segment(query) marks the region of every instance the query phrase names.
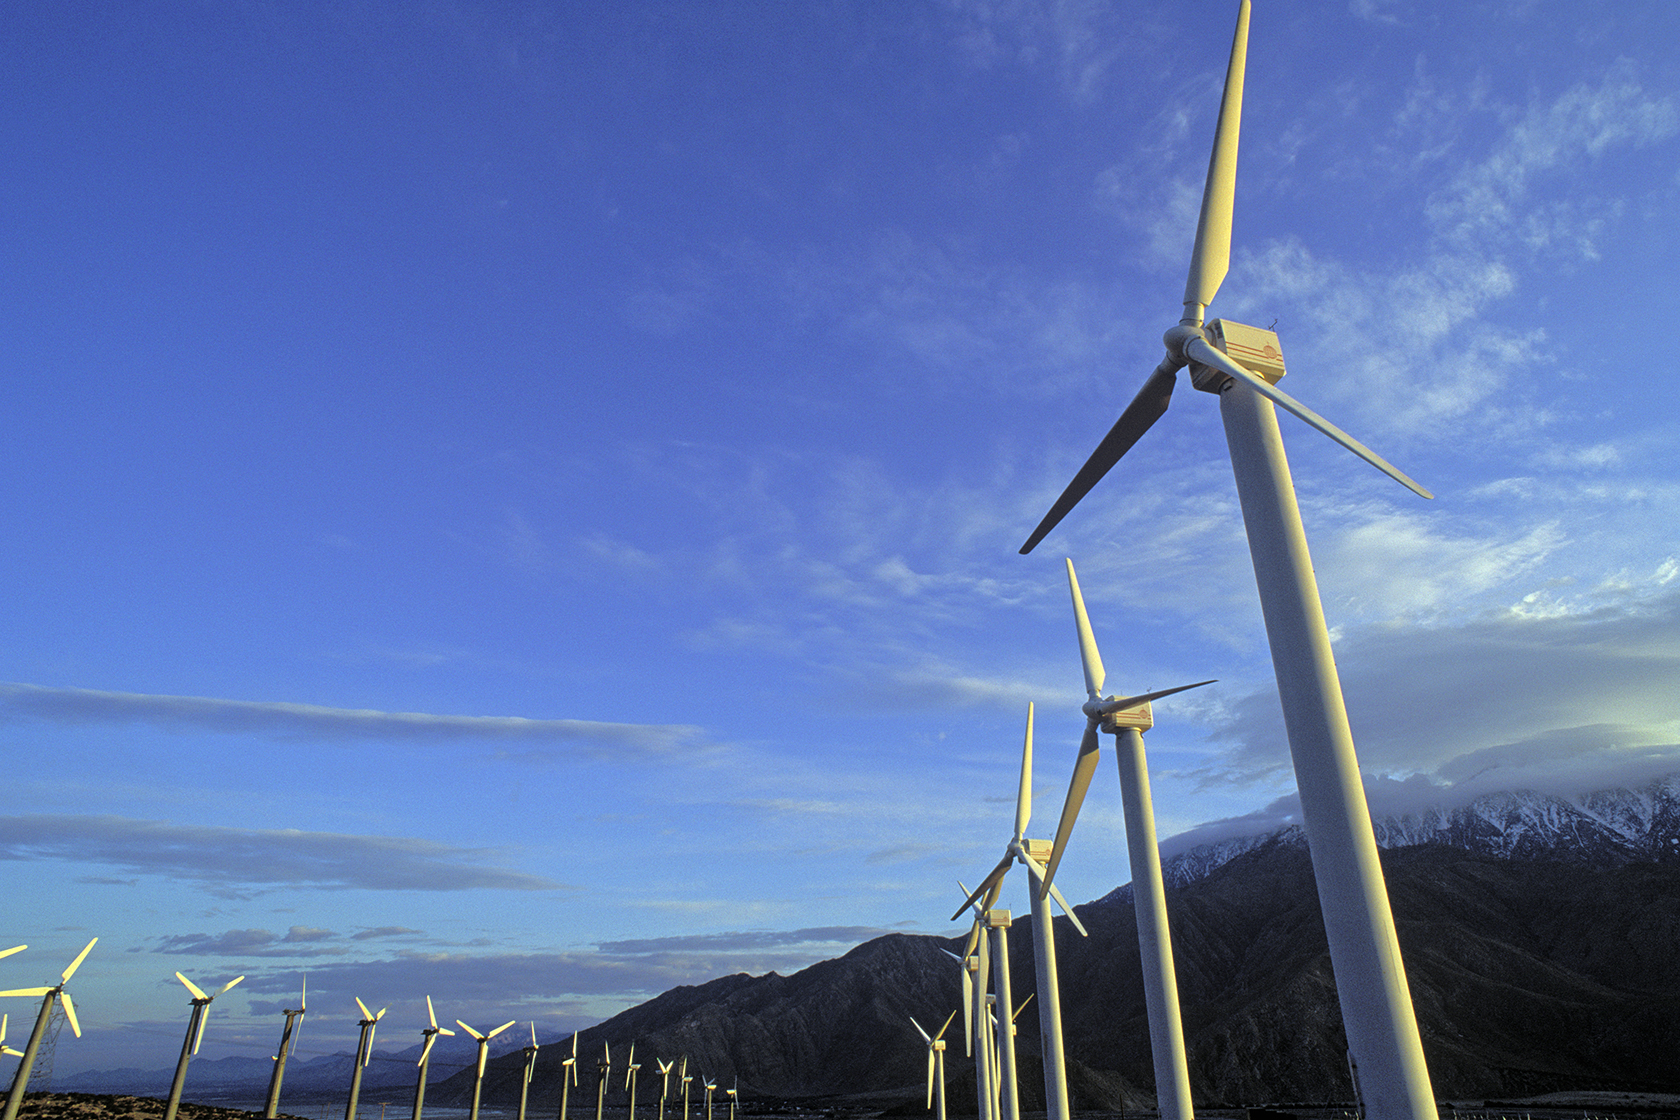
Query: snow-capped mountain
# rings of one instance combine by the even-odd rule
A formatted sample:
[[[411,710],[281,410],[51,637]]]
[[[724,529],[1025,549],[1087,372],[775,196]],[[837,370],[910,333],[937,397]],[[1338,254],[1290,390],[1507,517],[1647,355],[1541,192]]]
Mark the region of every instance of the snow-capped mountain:
[[[1638,789],[1611,789],[1565,797],[1526,790],[1486,794],[1452,809],[1434,808],[1373,821],[1378,846],[1385,849],[1435,843],[1510,859],[1563,859],[1599,867],[1613,867],[1635,862],[1680,861],[1680,773],[1660,778]],[[1163,861],[1163,877],[1170,888],[1196,882],[1243,853],[1275,845],[1306,846],[1306,834],[1299,824],[1262,834],[1229,838],[1193,848]],[[1132,889],[1128,883],[1098,901],[1129,901]]]

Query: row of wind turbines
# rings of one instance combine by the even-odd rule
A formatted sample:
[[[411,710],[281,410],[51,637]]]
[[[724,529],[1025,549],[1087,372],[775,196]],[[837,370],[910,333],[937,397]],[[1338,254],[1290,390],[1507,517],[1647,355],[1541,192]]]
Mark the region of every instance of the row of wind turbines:
[[[55,1007],[60,1007],[76,1038],[82,1031],[67,985],[99,940],[93,938],[61,974],[58,985],[0,991],[0,997],[43,997],[36,1023],[24,1051],[5,1045],[9,1016],[0,1014],[0,1053],[20,1058],[1,1118],[15,1120]],[[209,994],[180,972],[174,974],[191,995],[189,1022],[164,1112],[164,1120],[176,1120],[190,1059],[199,1052],[213,1001],[245,980],[239,975]],[[297,1046],[307,1008],[307,982],[305,978],[297,1009],[283,1009],[284,1025],[266,1097],[264,1116],[270,1120],[278,1115],[280,1094],[288,1059]],[[357,1120],[363,1073],[372,1059],[376,1028],[390,1008],[373,1011],[358,997],[353,997],[362,1016],[344,1120]],[[428,1082],[430,1057],[439,1036],[454,1037],[457,1032],[439,1025],[430,995],[425,997],[429,1024],[424,1029],[413,1103],[412,1120],[421,1120]],[[490,1041],[517,1024],[515,1019],[483,1032],[457,1018],[456,1023],[478,1043],[469,1120],[478,1120]],[[691,1120],[689,1058],[685,1055],[678,1059],[656,1061],[662,1079],[656,1120],[665,1120],[673,1072],[677,1073],[682,1103],[682,1120]],[[570,1056],[562,1059],[561,1097],[557,1120],[568,1120],[570,1087],[578,1085],[578,1034],[573,1032]],[[522,1074],[517,1120],[527,1120],[528,1097],[539,1046],[533,1021]],[[606,1095],[613,1067],[609,1044],[605,1043],[597,1067],[595,1120],[604,1120]],[[643,1064],[637,1062],[633,1043],[625,1067],[625,1088],[629,1094],[629,1119],[635,1120],[638,1077]],[[714,1095],[719,1087],[715,1078],[703,1077],[705,1120],[714,1120]],[[728,1120],[736,1120],[738,1084],[724,1090],[729,1106]],[[28,949],[26,944],[0,950],[0,959]]]
[[[1241,0],[1182,304],[1182,317],[1163,337],[1166,355],[1020,549],[1029,554],[1166,412],[1179,371],[1188,367],[1193,388],[1217,395],[1271,652],[1348,1044],[1348,1063],[1356,1095],[1371,1120],[1435,1120],[1437,1115],[1330,641],[1274,406],[1281,407],[1425,499],[1433,496],[1404,473],[1276,385],[1287,370],[1274,332],[1204,316],[1228,273],[1251,3]],[[965,952],[964,1016],[969,1048],[989,1031],[996,1056],[975,1061],[981,1120],[1018,1120],[1007,946],[1010,913],[994,908],[1005,874],[1018,861],[1029,868],[1048,1120],[1069,1120],[1054,949],[1046,898],[1063,903],[1052,882],[1097,763],[1100,730],[1115,735],[1159,1111],[1163,1120],[1191,1120],[1190,1089],[1142,733],[1154,725],[1148,702],[1181,689],[1133,697],[1103,697],[1105,675],[1071,561],[1067,567],[1088,697],[1081,710],[1088,721],[1054,842],[1028,840],[1033,712],[1029,709],[1015,827],[1003,859],[962,904],[975,915]],[[928,1047],[929,1108],[937,1075],[943,1120],[943,1038],[915,1026]],[[988,971],[996,973],[996,996],[987,996]]]

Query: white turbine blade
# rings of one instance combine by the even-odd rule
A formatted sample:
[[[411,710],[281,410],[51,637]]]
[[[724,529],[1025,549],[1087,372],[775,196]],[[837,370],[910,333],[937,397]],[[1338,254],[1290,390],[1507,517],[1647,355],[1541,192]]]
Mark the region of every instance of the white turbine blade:
[[[436,1041],[436,1035],[431,1033],[427,1033],[421,1056],[417,1062],[417,1066],[424,1066],[429,1056],[431,1050]]]
[[[186,986],[191,994],[196,999],[208,999],[204,992],[178,970],[175,974],[178,980]]]
[[[191,1053],[196,1056],[199,1051],[211,1006],[207,1004],[202,1007],[199,1018]]]
[[[516,1024],[516,1020],[507,1022],[487,1033],[484,1037],[488,1039],[492,1038],[508,1029]]]
[[[363,1020],[369,1020],[373,1018],[373,1014],[366,1004],[357,997],[353,998],[361,1011]]]
[[[955,1017],[957,1013],[954,1009],[953,1011],[947,1018],[942,1025],[940,1029],[934,1036],[933,1041],[937,1041],[943,1037],[950,1024]]]
[[[530,1025],[531,1043],[533,1047],[537,1047],[537,1040],[535,1032],[534,1021],[530,1021]]]
[[[16,997],[23,998],[44,996],[53,989],[46,987],[38,987],[34,988],[18,989],[0,991],[0,998],[9,997]]]
[[[1018,791],[1013,840],[1018,844],[1024,837],[1031,817],[1032,785],[1032,764],[1034,707],[1030,700],[1024,739],[1020,780]]]
[[[915,1018],[911,1015],[910,1020],[917,1031],[924,1041],[930,1044],[934,1040],[920,1025]],[[0,1034],[0,1039],[3,1039],[3,1034]]]
[[[1050,897],[1059,905],[1081,936],[1089,937],[1088,933],[1078,917],[1057,888],[1052,883],[1046,888]],[[1023,857],[1031,873],[1042,883],[1047,877],[1047,869],[1024,851]]]
[[[1201,320],[1201,311],[1212,301],[1228,271],[1234,196],[1250,8],[1249,0],[1242,0],[1232,47],[1187,283],[1183,300],[1186,317]]]
[[[476,1039],[482,1039],[484,1036],[462,1021],[457,1018],[457,1023],[473,1037]]]
[[[1109,715],[1139,707],[1154,700],[1217,682],[1216,678],[1187,685],[1152,692],[1132,697],[1119,697],[1103,704],[1095,710],[1101,715]]]
[[[447,1037],[455,1037],[457,1032],[446,1028],[437,1028],[437,1033]]]
[[[24,1056],[24,1052],[13,1049],[8,1046],[0,1045],[0,1052],[7,1056],[19,1057],[20,1058]]]
[[[1434,495],[1379,455],[1299,401],[1256,374],[1249,371],[1203,339],[1193,339],[1185,346],[1185,353],[1195,361],[1218,370],[1241,381],[1388,476],[1424,498],[1432,499]]]
[[[362,1065],[365,1069],[370,1062],[373,1049],[375,1036],[377,1027],[376,1022],[369,1024],[367,1038],[367,1044],[362,1057]]]
[[[217,996],[224,994],[240,983],[245,979],[245,975],[240,975],[222,986],[217,992]]]
[[[381,1009],[378,1013],[373,1016],[374,1022],[376,1023],[382,1019],[387,1012],[389,1008],[387,1007]]]
[[[1003,858],[973,892],[969,893],[963,902],[949,920],[955,921],[967,909],[1000,882],[1013,862],[1014,857],[1011,852]],[[981,909],[990,908],[982,905]]]
[[[69,1024],[76,1038],[80,1038],[82,1033],[71,996],[67,991],[60,991],[59,997]]]
[[[973,1008],[974,986],[972,977],[968,974],[965,962],[961,994],[962,995],[965,1047],[965,1056],[973,1056]]]
[[[1099,761],[1100,742],[1095,721],[1088,721],[1066,797],[1049,861],[1040,890],[1040,899],[1047,896],[1056,870],[1065,852],[1067,843]]]
[[[64,971],[61,975],[61,984],[67,982],[80,966],[98,941],[97,936],[89,941],[85,947]]]
[[[486,1040],[481,1040],[478,1048],[476,1072],[477,1077],[482,1079],[485,1070],[487,1059],[487,1044]]]
[[[0,1014],[0,1045],[4,1044],[7,1033],[7,1028],[9,1020],[9,1014]]]
[[[1071,559],[1066,559],[1066,564],[1070,589],[1076,621],[1076,627],[1088,697],[1092,700],[1100,699],[1106,676],[1100,654],[1092,632],[1080,588]]]
[[[302,988],[300,998],[300,1012],[306,1012],[307,1008],[307,977],[305,973],[302,982]]]
[[[1031,1001],[1036,993],[1029,993],[1027,997],[1018,1005],[1011,1018],[1011,1022],[1017,1020],[1022,1012]]]
[[[926,1091],[927,1101],[926,1108],[931,1110],[934,1090],[936,1054],[930,1047],[927,1052],[926,1077]]]
[[[11,956],[28,948],[27,944],[21,944],[4,950],[0,950],[0,959]]]
[[[434,1030],[438,1029],[438,1026],[432,1001],[428,994],[426,1000],[428,1011],[428,1016],[431,1028]]]

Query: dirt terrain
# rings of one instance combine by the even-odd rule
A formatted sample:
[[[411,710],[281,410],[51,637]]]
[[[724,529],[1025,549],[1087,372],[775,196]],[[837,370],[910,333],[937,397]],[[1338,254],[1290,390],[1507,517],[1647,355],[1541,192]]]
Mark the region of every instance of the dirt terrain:
[[[18,1114],[20,1120],[161,1120],[166,1102],[157,1098],[117,1095],[74,1093],[30,1093],[25,1096]],[[178,1109],[178,1120],[251,1120],[261,1113],[183,1102]],[[281,1112],[280,1120],[303,1120]]]

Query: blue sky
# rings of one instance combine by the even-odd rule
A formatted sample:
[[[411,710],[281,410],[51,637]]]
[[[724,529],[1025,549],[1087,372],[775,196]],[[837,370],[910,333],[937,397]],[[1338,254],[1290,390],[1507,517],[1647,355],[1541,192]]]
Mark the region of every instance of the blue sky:
[[[1038,706],[1037,835],[1051,832],[1084,721],[1062,556],[1076,561],[1115,691],[1221,680],[1161,704],[1149,739],[1161,835],[1211,836],[1285,820],[1293,786],[1215,402],[1182,386],[1168,415],[1032,557],[1015,550],[1160,357],[1160,333],[1175,322],[1235,9],[1234,3],[656,4],[15,4],[0,15],[6,241],[0,311],[8,438],[1,442],[0,744],[13,797],[0,825],[7,906],[3,987],[48,982],[94,933],[102,940],[73,984],[88,1036],[58,1049],[58,1070],[170,1063],[188,1011],[177,968],[204,986],[249,974],[213,1014],[204,1053],[270,1053],[301,971],[312,977],[307,1051],[353,1045],[355,997],[396,1008],[381,1041],[417,1041],[427,992],[443,1017],[570,1031],[681,982],[805,965],[882,931],[947,932],[957,878],[983,875],[1007,841],[1025,705]],[[1265,1],[1254,8],[1231,272],[1211,312],[1279,331],[1292,374],[1283,385],[1437,492],[1422,502],[1287,417],[1282,420],[1360,747],[1379,807],[1522,785],[1570,792],[1680,769],[1680,486],[1671,323],[1680,322],[1680,17],[1670,5]],[[1114,775],[1106,763],[1057,882],[1076,901],[1128,880]]]

